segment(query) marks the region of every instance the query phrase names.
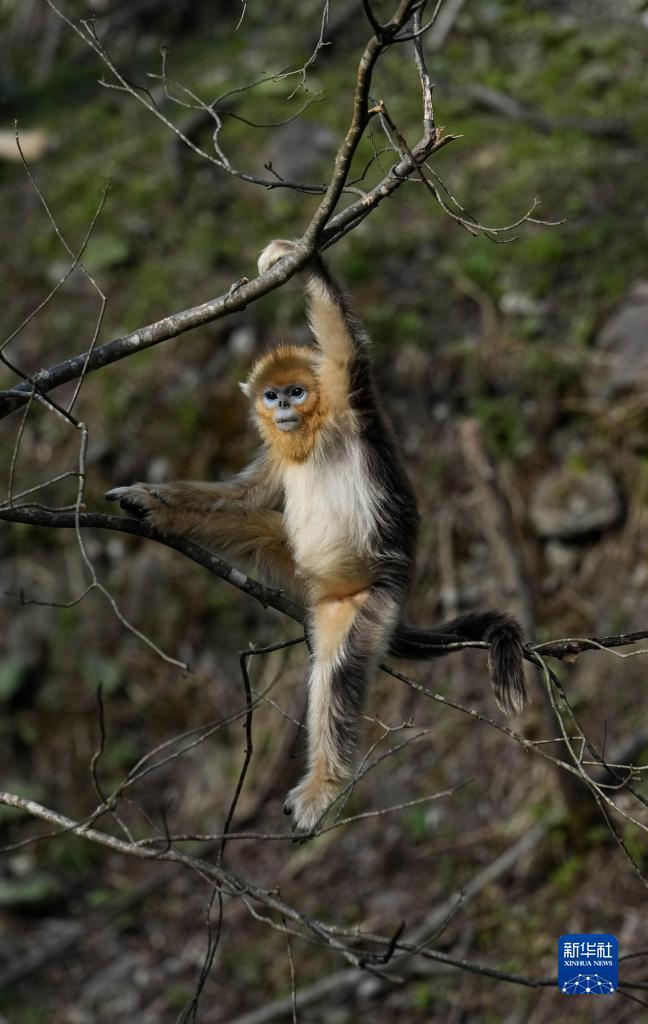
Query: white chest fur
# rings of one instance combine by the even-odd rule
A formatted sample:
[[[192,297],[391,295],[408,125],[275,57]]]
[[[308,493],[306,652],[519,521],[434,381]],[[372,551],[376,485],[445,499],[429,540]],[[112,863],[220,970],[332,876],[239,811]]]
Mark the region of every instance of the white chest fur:
[[[354,439],[322,457],[313,456],[304,463],[289,465],[284,472],[285,503],[284,510],[287,530],[298,566],[304,571],[320,576],[342,569],[346,561],[369,554],[371,550],[371,535],[380,505],[380,495],[369,479],[365,466],[366,461],[361,441]]]

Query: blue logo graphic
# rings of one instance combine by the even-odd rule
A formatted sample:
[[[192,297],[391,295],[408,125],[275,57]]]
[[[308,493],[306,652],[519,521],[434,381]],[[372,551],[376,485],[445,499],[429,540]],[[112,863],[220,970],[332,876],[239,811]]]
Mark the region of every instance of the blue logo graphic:
[[[610,995],[618,989],[618,943],[616,937],[609,934],[587,933],[585,934],[565,934],[560,937],[558,945],[558,987],[562,993],[570,995]]]

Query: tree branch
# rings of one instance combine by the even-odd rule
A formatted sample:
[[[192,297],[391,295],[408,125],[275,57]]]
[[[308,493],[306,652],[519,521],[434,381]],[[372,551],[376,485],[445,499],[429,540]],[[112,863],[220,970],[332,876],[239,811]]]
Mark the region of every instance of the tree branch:
[[[115,516],[96,513],[78,513],[71,511],[55,512],[35,506],[24,505],[16,507],[0,507],[0,520],[35,526],[64,529],[89,528],[107,530],[134,535],[157,542],[175,550],[259,602],[265,607],[271,607],[300,623],[305,623],[305,612],[303,608],[279,591],[265,586],[225,562],[217,556],[189,540],[180,537],[164,536],[143,521],[122,516]]]
[[[256,600],[266,608],[270,607],[303,625],[307,625],[306,610],[283,592],[266,586],[186,538],[162,535],[146,522],[125,517],[74,511],[54,511],[37,506],[20,505],[0,507],[0,520],[34,526],[63,529],[90,528],[113,531],[138,536],[158,543],[177,551],[208,571]],[[402,623],[393,637],[394,649],[403,641],[411,648],[414,643],[417,648],[416,660],[432,660],[440,654],[468,648],[485,649],[488,645],[481,641],[469,640],[459,635],[438,632],[435,628],[421,628]],[[588,651],[624,647],[648,638],[648,630],[611,636],[584,638],[569,638],[526,645],[526,658],[533,663],[535,651],[545,657],[574,659],[578,654]],[[407,656],[398,652],[398,657],[408,661]]]

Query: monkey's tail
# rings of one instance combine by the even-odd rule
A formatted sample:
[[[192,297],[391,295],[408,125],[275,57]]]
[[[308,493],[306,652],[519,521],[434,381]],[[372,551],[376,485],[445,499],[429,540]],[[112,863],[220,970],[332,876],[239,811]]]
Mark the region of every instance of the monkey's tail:
[[[483,641],[489,644],[488,663],[490,677],[496,701],[501,710],[507,714],[520,713],[528,698],[524,670],[524,652],[522,631],[516,619],[508,614],[497,611],[466,613],[428,631],[404,624],[399,627],[391,643],[389,654],[409,660],[426,660],[447,655],[452,644],[466,640]]]

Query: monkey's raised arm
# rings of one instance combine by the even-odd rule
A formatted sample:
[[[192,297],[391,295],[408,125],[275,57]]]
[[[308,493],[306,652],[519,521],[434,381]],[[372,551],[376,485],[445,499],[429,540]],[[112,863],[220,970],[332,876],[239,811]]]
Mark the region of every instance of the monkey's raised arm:
[[[368,357],[368,338],[361,323],[352,309],[349,301],[321,258],[316,257],[307,268],[306,292],[309,299],[309,319],[313,333],[319,347],[327,358],[341,362],[352,362],[357,359],[366,361]]]
[[[319,374],[324,396],[336,411],[348,410],[352,404],[359,405],[371,394],[371,379],[368,338],[359,320],[353,311],[348,300],[321,258],[316,254],[305,267],[305,289],[308,301],[309,322],[321,356]],[[266,247],[259,258],[259,269],[262,273],[293,250],[295,243],[284,240],[276,240]]]

